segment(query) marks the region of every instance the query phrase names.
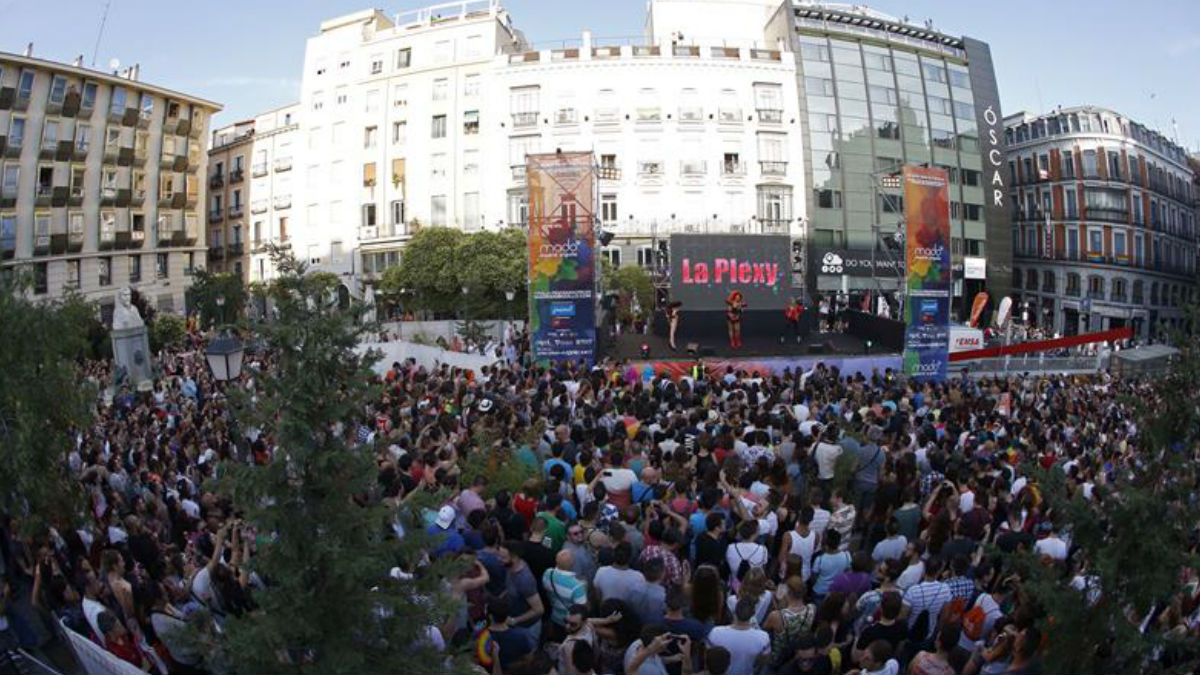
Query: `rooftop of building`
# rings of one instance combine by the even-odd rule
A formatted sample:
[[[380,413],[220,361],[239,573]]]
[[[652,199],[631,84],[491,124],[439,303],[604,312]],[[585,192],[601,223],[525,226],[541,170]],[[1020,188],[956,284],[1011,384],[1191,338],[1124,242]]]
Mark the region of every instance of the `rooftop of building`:
[[[814,2],[803,0],[793,0],[792,5],[797,18],[823,22],[827,24],[839,24],[847,30],[880,31],[889,34],[892,39],[905,40],[915,40],[946,48],[963,49],[963,41],[961,37],[949,34],[935,29],[933,19],[927,19],[919,24],[912,23],[908,16],[898,18],[872,9],[865,5],[823,2]]]
[[[1022,110],[1005,116],[1003,121],[1006,128],[1011,128],[1037,121],[1066,115],[1083,113],[1094,114],[1107,114],[1129,123],[1131,134],[1135,129],[1146,138],[1134,138],[1142,142],[1156,143],[1178,154],[1182,162],[1189,155],[1185,148],[1161,132],[1145,125],[1118,111],[1102,106],[1084,104],[1066,107],[1060,106],[1050,111],[1038,114]],[[1072,133],[1102,133],[1097,130],[1090,132],[1069,132]]]
[[[25,66],[102,82],[113,85],[130,87],[160,95],[166,98],[197,104],[210,108],[214,112],[223,110],[222,104],[203,98],[141,81],[140,76],[140,63],[121,70],[106,71],[83,66],[83,57],[79,55],[73,63],[65,63],[31,56],[32,42],[26,55],[0,51],[0,60]]]

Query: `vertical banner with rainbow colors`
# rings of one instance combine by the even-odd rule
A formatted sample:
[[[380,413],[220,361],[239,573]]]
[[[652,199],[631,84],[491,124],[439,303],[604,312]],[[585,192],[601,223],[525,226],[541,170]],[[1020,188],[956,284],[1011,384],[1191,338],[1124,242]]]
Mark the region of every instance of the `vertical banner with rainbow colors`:
[[[949,345],[949,312],[951,288],[951,262],[948,173],[941,169],[906,166],[903,170],[904,199],[906,220],[906,276],[904,372],[915,381],[943,381],[947,378]]]
[[[595,290],[594,171],[592,153],[574,152],[530,155],[526,159],[529,215],[529,290],[531,347],[535,361],[542,363],[569,361],[594,363],[596,343],[595,312]]]

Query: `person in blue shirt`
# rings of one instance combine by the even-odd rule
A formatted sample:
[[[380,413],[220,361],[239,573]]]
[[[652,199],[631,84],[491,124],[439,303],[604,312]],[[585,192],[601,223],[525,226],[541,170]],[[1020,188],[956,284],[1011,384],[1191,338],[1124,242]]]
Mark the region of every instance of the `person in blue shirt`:
[[[551,469],[555,466],[561,466],[564,471],[564,476],[568,477],[573,476],[574,471],[572,466],[563,459],[565,447],[560,443],[556,443],[551,446],[551,457],[545,460],[542,466],[545,477],[549,478],[551,475]]]
[[[461,534],[453,527],[457,514],[452,506],[446,505],[441,508],[434,522],[427,527],[427,533],[440,542],[432,554],[435,558],[445,555],[458,553],[466,548],[466,543]]]

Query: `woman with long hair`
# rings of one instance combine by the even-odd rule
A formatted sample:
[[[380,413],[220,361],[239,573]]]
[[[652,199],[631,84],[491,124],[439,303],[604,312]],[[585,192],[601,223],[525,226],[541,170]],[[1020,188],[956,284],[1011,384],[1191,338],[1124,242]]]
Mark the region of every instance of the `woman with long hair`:
[[[681,316],[681,310],[682,302],[668,302],[665,311],[668,322],[669,336],[669,346],[672,351],[676,351],[677,349],[675,337]]]
[[[730,294],[726,301],[727,308],[726,313],[728,331],[730,346],[734,348],[738,348],[742,346],[741,334],[741,328],[742,314],[747,306],[740,291],[734,290]]]
[[[723,618],[724,598],[724,589],[725,585],[718,570],[711,565],[700,565],[693,575],[690,592],[691,602],[691,616],[699,622],[714,624],[720,623]]]

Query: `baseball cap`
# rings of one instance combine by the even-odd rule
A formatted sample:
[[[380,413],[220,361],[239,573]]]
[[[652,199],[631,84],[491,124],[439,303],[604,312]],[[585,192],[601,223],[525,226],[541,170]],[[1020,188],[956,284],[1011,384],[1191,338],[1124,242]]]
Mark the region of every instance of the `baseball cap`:
[[[448,529],[453,523],[456,518],[457,514],[455,510],[452,506],[446,505],[439,510],[435,523],[440,529]]]

